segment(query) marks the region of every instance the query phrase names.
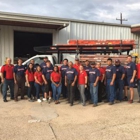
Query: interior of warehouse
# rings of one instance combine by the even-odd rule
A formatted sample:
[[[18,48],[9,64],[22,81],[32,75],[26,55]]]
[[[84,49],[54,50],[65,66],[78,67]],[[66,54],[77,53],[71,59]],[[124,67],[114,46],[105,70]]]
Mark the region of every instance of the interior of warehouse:
[[[37,54],[41,54],[38,52],[34,51],[34,47],[39,46],[48,46],[52,45],[53,41],[52,39],[53,37],[52,33],[42,33],[32,32],[14,31],[14,57],[16,61],[16,58],[21,57],[23,60],[31,57],[32,56],[36,55]]]

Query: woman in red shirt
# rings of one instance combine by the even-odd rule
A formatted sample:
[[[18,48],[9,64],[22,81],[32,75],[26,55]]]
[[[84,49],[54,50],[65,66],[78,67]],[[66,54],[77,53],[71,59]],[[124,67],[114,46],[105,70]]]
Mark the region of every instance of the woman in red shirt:
[[[36,71],[34,74],[35,81],[35,85],[34,83],[36,90],[36,94],[37,100],[38,102],[42,102],[42,100],[40,98],[40,88],[42,91],[43,94],[44,92],[44,84],[43,86],[44,83],[47,84],[45,79],[44,78],[44,77],[41,71],[41,67],[39,66],[37,66]]]
[[[33,102],[35,99],[34,86],[34,67],[32,63],[30,63],[27,69],[25,75],[26,73],[25,78],[26,76],[26,81],[28,88],[28,99],[29,97],[28,101]],[[33,95],[33,99],[32,97]]]
[[[86,71],[85,71],[83,66],[81,66],[83,65],[79,66],[79,70],[78,81],[78,88],[80,92],[81,98],[81,100],[84,107],[86,103],[85,104],[86,100],[85,102],[85,89],[87,86],[87,75]]]
[[[51,83],[53,92],[53,98],[55,102],[55,104],[59,104],[60,103],[59,100],[62,88],[61,79],[61,74],[59,72],[58,66],[56,66],[55,65],[54,70],[51,74],[51,79],[52,85]]]

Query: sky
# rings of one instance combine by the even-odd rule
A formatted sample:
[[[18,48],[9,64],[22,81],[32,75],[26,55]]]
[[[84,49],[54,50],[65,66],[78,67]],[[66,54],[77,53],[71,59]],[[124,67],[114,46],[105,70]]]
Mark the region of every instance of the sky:
[[[0,0],[0,11],[18,13],[36,15],[46,16],[55,17],[66,18],[84,20],[113,23],[120,23],[120,21],[115,19],[120,17],[120,13],[122,13],[123,17],[124,18],[128,20],[123,22],[123,24],[139,24],[140,22],[140,2],[139,2],[135,0]]]

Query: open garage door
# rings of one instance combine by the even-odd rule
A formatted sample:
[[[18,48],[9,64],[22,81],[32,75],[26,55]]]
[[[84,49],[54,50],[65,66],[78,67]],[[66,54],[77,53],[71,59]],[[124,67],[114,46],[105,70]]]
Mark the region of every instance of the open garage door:
[[[14,54],[15,62],[17,58],[20,57],[24,59],[26,59],[37,54],[40,54],[36,52],[34,50],[35,45],[36,46],[47,46],[52,45],[52,42],[53,38],[51,33],[44,33],[28,32],[18,31],[14,31]]]

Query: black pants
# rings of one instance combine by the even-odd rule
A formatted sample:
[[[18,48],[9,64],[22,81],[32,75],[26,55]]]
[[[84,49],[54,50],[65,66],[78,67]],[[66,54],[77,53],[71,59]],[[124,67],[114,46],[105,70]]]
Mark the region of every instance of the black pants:
[[[65,85],[65,79],[62,79],[62,94],[64,98],[67,98],[67,87]]]
[[[86,99],[87,101],[91,99],[90,92],[90,87],[88,85],[86,89],[85,87],[85,93]]]
[[[75,97],[74,95],[75,100],[80,100],[80,93],[77,85],[79,84],[77,84],[78,82],[76,79],[75,86],[75,95],[74,93]]]
[[[73,81],[67,81],[67,90],[68,98],[68,102],[70,102],[70,104],[74,105],[73,104],[74,100],[75,86],[72,86]]]
[[[102,102],[102,97],[104,90],[103,92],[104,88],[103,89],[104,85],[104,82],[99,81],[98,94],[98,102]]]
[[[17,85],[16,83],[14,88],[15,88],[14,98],[16,99],[18,96],[19,92],[19,88],[20,88],[21,98],[24,98],[25,90],[25,77],[17,76],[16,74]]]

